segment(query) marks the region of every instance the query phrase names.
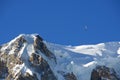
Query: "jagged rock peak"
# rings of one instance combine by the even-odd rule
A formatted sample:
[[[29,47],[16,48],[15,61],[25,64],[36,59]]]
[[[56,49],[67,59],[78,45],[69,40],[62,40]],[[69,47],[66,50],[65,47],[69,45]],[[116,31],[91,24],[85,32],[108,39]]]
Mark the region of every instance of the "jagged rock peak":
[[[4,66],[2,66],[0,65],[0,79],[2,78],[8,80],[45,80],[47,78],[48,78],[47,80],[56,80],[56,78],[55,73],[54,75],[52,68],[51,70],[50,64],[49,62],[55,62],[55,57],[53,53],[48,50],[46,45],[44,43],[42,38],[37,34],[30,34],[32,35],[26,34],[22,34],[20,35],[14,39],[10,41],[10,42],[3,46],[2,47],[0,50],[0,64],[2,64],[4,63]],[[1,73],[2,70],[7,71]],[[50,61],[48,62],[48,59]]]
[[[37,38],[42,41],[43,41],[42,37],[39,36],[39,34],[20,34],[20,35],[16,37],[16,38],[11,41],[12,42],[16,41],[17,39],[21,39],[22,38],[28,42],[29,43],[33,43],[36,38]]]

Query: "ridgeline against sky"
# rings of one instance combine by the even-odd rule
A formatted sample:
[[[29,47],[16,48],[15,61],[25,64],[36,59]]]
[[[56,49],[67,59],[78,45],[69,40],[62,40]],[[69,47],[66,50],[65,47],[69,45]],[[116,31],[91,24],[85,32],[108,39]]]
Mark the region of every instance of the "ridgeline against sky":
[[[120,33],[120,1],[118,0],[98,0],[100,1],[95,0],[89,1],[91,0],[59,0],[61,1],[55,0],[11,0],[7,1],[1,0],[0,3],[0,44],[2,44],[9,41],[15,37],[22,33],[37,33],[41,35],[44,39],[50,42],[52,42],[60,44],[70,45],[87,44],[98,43],[103,42],[116,41],[120,41],[119,35]]]

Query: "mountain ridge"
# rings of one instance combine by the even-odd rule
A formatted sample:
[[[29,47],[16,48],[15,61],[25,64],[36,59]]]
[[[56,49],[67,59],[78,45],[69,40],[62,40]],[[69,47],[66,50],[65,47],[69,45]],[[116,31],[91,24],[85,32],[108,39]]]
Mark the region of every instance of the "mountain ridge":
[[[3,71],[5,67],[5,72],[0,73],[0,78],[4,80],[4,79],[9,80],[11,79],[16,80],[23,80],[21,79],[28,80],[108,80],[120,80],[120,70],[119,66],[120,62],[120,42],[114,42],[102,43],[94,45],[89,45],[71,46],[67,46],[51,43],[45,41],[37,34],[22,34],[17,37],[6,44],[2,45],[0,48],[0,57],[1,63],[4,63],[4,66],[2,66],[1,65]],[[112,70],[112,73],[115,73],[113,74],[111,74],[110,70]],[[96,72],[96,70],[98,71],[100,72]],[[97,75],[94,74],[99,74]]]

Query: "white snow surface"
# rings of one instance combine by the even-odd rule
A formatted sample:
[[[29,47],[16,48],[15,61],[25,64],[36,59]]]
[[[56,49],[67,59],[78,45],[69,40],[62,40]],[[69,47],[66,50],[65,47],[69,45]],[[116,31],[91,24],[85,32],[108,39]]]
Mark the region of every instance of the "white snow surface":
[[[120,56],[120,46],[117,52]]]
[[[60,45],[51,43],[44,41],[44,42],[49,50],[54,54],[56,58],[57,64],[55,64],[55,63],[40,52],[39,53],[38,55],[40,55],[47,61],[50,66],[50,67],[55,75],[58,79],[59,80],[64,80],[64,77],[61,75],[63,74],[62,72],[68,73],[73,72],[76,76],[78,80],[90,80],[91,72],[95,67],[97,65],[104,65],[111,68],[114,68],[118,75],[120,76],[120,66],[119,68],[120,62],[120,42],[113,42],[103,43],[91,45],[87,45],[71,46]],[[28,72],[31,75],[33,75],[33,73],[36,73],[40,80],[40,76],[39,73],[35,72],[33,68],[29,65],[28,60],[28,59],[31,54],[31,53],[35,52],[33,45],[33,43],[36,37],[34,36],[37,34],[28,35],[22,34],[10,42],[3,48],[0,50],[2,51],[8,48],[9,47],[11,47],[11,45],[18,37],[23,36],[27,41],[28,42],[24,44],[20,52],[19,53],[19,58],[20,56],[23,60],[25,62],[21,65],[16,65],[13,69],[14,75],[18,74],[19,71],[22,71],[22,73]],[[9,53],[9,54],[13,54],[13,53],[12,49]]]
[[[62,71],[68,72],[72,72],[76,75],[78,80],[90,80],[91,72],[96,66],[97,65],[104,65],[111,68],[114,68],[118,75],[120,76],[120,69],[119,67],[120,63],[120,58],[119,53],[120,47],[119,49],[120,45],[119,42],[113,42],[103,43],[91,45],[87,45],[73,46],[67,46],[45,42],[47,46],[49,49],[50,50],[54,53],[57,59],[57,64],[55,68],[53,68],[57,71],[61,70]]]
[[[105,44],[103,43],[99,43],[101,44],[93,45],[84,45],[78,46],[74,46],[70,47],[69,45],[66,49],[67,49],[74,52],[84,54],[91,55],[95,56],[98,55],[102,56],[102,51],[106,50],[105,49],[104,46],[105,48]]]
[[[83,65],[83,67],[88,67],[97,63],[96,61],[92,61],[88,63]]]

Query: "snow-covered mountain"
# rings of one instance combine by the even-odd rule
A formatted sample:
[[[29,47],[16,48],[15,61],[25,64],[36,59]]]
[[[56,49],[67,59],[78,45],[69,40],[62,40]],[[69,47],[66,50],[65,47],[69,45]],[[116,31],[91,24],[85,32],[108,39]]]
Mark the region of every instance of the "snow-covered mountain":
[[[22,34],[17,37],[9,42],[0,46],[0,80],[120,80],[120,66],[119,68],[120,62],[120,42],[113,42],[103,43],[92,45],[69,46],[55,44],[47,42],[41,38],[38,34]]]

